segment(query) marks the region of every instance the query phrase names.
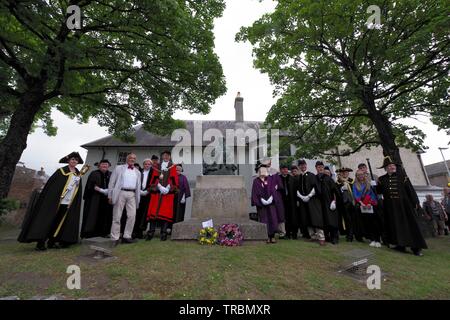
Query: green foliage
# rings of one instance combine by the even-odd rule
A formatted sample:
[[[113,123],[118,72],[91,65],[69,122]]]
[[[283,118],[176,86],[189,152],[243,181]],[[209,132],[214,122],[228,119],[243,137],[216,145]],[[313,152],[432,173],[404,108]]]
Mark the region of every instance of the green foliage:
[[[10,212],[19,208],[19,201],[13,199],[3,198],[5,199],[0,199],[0,216],[4,215]]]
[[[448,29],[450,22],[448,1],[438,0],[371,1],[365,0],[280,0],[274,12],[265,15],[249,27],[243,27],[236,37],[236,41],[249,41],[253,46],[256,67],[268,74],[274,87],[274,95],[279,98],[268,114],[267,122],[289,130],[294,136],[302,156],[333,155],[337,153],[335,148],[345,143],[345,148],[338,150],[340,154],[347,155],[363,148],[381,144],[385,131],[392,131],[395,143],[415,150],[423,146],[424,133],[416,128],[404,125],[401,120],[422,115],[430,116],[433,122],[450,133],[450,106],[448,100],[450,49]],[[365,25],[371,14],[366,11],[370,5],[378,5],[381,9],[381,28],[370,29]]]
[[[177,0],[129,1],[79,1],[84,21],[81,30],[68,30],[66,26],[66,12],[68,1],[41,1],[0,1],[0,115],[12,115],[22,97],[37,83],[41,85],[42,105],[35,119],[35,127],[40,126],[50,135],[56,134],[51,117],[51,111],[55,108],[70,117],[84,123],[92,117],[96,118],[101,126],[108,127],[110,132],[122,137],[128,136],[132,126],[141,122],[153,132],[167,131],[180,124],[172,119],[173,113],[179,109],[206,114],[217,97],[223,95],[226,90],[222,68],[214,51],[213,23],[215,18],[220,17],[225,7],[223,0],[188,1]]]

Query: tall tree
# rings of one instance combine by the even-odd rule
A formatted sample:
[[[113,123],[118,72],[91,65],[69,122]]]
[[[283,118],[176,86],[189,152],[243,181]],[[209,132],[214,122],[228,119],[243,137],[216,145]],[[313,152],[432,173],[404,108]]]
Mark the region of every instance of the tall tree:
[[[110,132],[122,138],[130,138],[132,125],[143,122],[146,129],[161,133],[181,124],[171,118],[175,110],[181,109],[202,113],[208,112],[212,103],[226,91],[222,68],[214,51],[214,37],[212,32],[214,19],[221,16],[224,9],[224,0],[178,0],[126,1],[81,0],[61,1],[46,0],[20,1],[0,0],[0,127],[8,129],[0,135],[0,199],[7,195],[16,164],[26,146],[27,136],[34,125],[41,125],[50,135],[55,133],[51,118],[51,111],[55,109],[84,123],[94,116],[100,125],[108,127]],[[72,28],[76,23],[78,7],[82,16],[81,29]]]
[[[254,46],[255,66],[269,75],[277,101],[268,114],[266,122],[290,130],[302,156],[310,157],[319,155],[330,157],[355,153],[365,147],[382,145],[384,155],[391,155],[401,163],[399,146],[417,149],[423,146],[424,133],[415,127],[406,125],[403,119],[427,116],[441,129],[446,129],[450,135],[449,74],[450,49],[449,24],[449,2],[444,0],[402,0],[398,1],[350,0],[279,0],[274,12],[265,15],[249,27],[243,27],[236,37],[236,41],[248,41]],[[380,14],[378,23],[377,8]]]

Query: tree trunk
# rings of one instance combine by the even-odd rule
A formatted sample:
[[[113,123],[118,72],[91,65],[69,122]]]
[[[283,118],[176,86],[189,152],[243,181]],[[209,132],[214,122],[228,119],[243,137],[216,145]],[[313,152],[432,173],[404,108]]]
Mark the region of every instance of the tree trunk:
[[[399,149],[395,142],[395,136],[392,130],[391,124],[388,118],[379,111],[376,108],[374,100],[372,97],[365,96],[363,100],[367,110],[370,118],[374,125],[378,133],[380,139],[380,143],[383,149],[384,156],[391,156],[392,160],[403,166],[401,158]]]
[[[27,145],[27,138],[30,131],[36,115],[40,108],[43,102],[43,92],[42,83],[36,85],[34,89],[29,90],[21,97],[19,105],[12,116],[8,130],[6,135],[0,143],[0,199],[6,198],[9,192],[16,165],[20,159],[23,152]]]

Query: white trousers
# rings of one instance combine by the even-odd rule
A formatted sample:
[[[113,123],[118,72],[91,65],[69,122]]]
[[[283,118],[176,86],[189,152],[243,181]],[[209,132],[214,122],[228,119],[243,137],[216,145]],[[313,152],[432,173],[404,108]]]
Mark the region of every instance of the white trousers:
[[[123,238],[131,239],[136,217],[136,204],[135,193],[132,191],[126,191],[122,190],[119,194],[117,202],[113,208],[113,218],[111,230],[111,239],[115,240],[119,240],[120,236],[121,223],[121,219],[124,207],[126,208],[127,215],[127,219],[125,228]]]

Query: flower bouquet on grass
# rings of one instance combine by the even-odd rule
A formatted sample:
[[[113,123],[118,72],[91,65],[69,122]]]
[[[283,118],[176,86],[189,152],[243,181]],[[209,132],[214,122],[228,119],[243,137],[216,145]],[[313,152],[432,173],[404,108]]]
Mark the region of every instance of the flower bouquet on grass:
[[[199,243],[203,245],[213,245],[217,243],[218,235],[217,231],[212,227],[208,227],[201,229],[199,235]]]
[[[219,238],[218,240],[219,244],[226,246],[239,246],[242,244],[243,238],[242,232],[240,230],[238,225],[236,224],[223,224],[219,229]]]

